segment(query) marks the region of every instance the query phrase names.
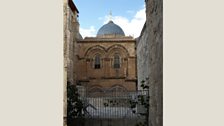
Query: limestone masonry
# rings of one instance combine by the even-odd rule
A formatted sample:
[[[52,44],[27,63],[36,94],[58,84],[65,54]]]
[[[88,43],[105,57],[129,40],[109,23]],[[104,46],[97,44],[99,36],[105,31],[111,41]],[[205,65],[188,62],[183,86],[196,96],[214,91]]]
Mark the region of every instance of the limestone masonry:
[[[72,0],[64,0],[63,6],[64,22],[64,43],[63,41],[64,47],[64,89],[64,96],[63,100],[64,104],[64,116],[63,114],[64,120],[64,126],[67,125],[66,119],[67,115],[67,81],[74,82],[73,69],[74,71],[74,63],[76,59],[74,57],[74,49],[77,37],[79,34],[79,24],[77,18],[79,12]]]
[[[149,126],[162,126],[163,124],[163,1],[161,0],[145,0],[146,2],[146,23],[139,38],[138,37],[137,48],[137,61],[138,81],[139,83],[142,79],[149,78],[149,81],[146,82],[149,83],[149,93],[150,97],[149,104],[150,105],[149,110]]]

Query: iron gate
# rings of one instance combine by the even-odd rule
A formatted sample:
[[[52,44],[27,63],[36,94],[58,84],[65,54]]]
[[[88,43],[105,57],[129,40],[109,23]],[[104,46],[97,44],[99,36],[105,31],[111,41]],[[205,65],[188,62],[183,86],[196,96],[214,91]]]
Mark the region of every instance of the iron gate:
[[[147,110],[149,106],[142,104],[142,99],[146,104],[148,101],[148,90],[137,91],[131,92],[130,91],[126,92],[99,92],[89,93],[81,90],[81,92],[79,89],[80,98],[83,103],[85,107],[83,110],[84,116],[85,114],[84,118],[76,118],[75,124],[77,124],[74,126],[131,126],[142,125],[147,126],[148,122],[148,112]]]

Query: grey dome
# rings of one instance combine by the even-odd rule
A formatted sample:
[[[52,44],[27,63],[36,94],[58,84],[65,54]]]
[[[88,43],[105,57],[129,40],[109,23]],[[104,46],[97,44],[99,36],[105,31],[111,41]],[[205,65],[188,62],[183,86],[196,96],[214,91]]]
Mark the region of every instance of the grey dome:
[[[106,35],[112,35],[110,34],[116,35],[120,35],[125,36],[124,32],[121,28],[121,27],[113,23],[113,21],[109,21],[108,23],[104,25],[98,30],[97,35],[97,36]]]

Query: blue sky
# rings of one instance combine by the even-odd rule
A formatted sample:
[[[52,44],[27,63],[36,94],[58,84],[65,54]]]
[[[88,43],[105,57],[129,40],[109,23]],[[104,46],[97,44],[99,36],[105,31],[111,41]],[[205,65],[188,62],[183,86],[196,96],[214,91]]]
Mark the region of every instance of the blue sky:
[[[80,32],[83,37],[90,36],[95,36],[99,28],[104,24],[108,22],[109,18],[109,13],[111,10],[112,14],[112,20],[121,27],[124,31],[126,35],[130,35],[136,37],[138,37],[144,24],[145,20],[145,12],[144,1],[146,0],[73,0],[77,7],[79,11]]]

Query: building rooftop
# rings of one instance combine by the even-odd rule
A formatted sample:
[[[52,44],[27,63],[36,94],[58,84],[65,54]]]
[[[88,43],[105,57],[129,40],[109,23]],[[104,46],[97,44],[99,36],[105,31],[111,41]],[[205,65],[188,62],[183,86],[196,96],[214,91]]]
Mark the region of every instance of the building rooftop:
[[[79,39],[78,43],[79,42],[83,42],[81,43],[86,42],[134,42],[137,40],[135,39],[131,36],[122,36],[124,37],[120,36],[116,37],[110,36],[108,37],[86,37],[83,39]]]
[[[124,32],[121,27],[116,24],[112,21],[110,20],[107,24],[103,25],[98,31],[97,33],[97,37],[111,35],[121,36],[125,36]]]
[[[72,0],[68,0],[68,4],[72,11],[76,11],[78,14],[79,12],[76,6]]]

